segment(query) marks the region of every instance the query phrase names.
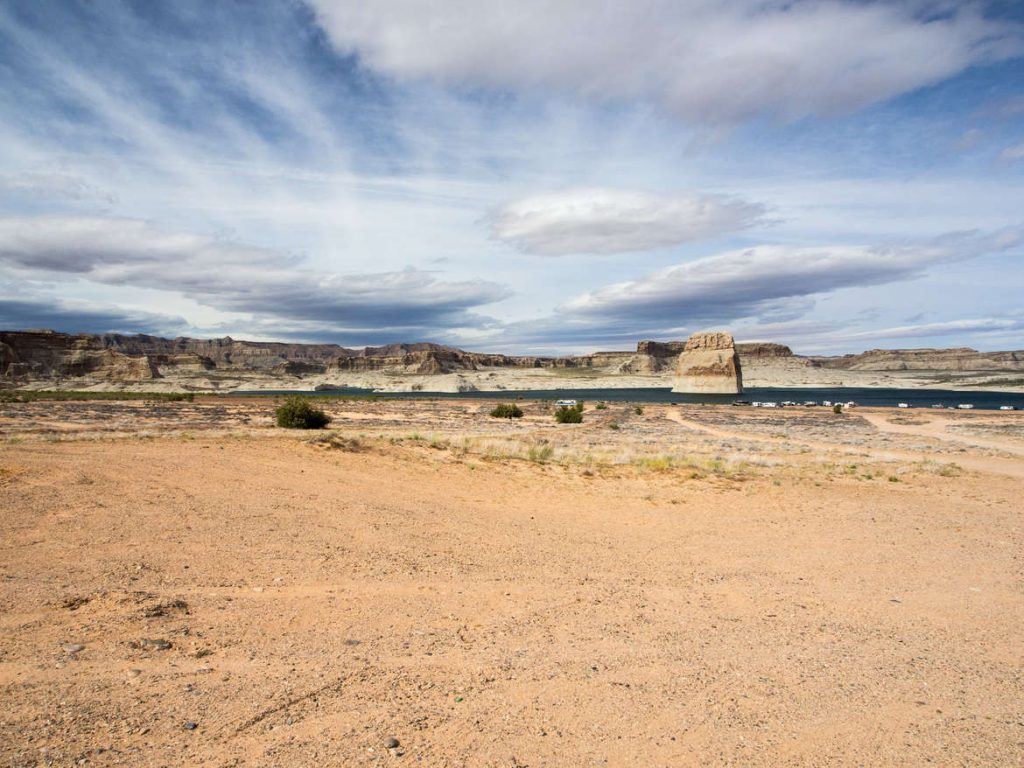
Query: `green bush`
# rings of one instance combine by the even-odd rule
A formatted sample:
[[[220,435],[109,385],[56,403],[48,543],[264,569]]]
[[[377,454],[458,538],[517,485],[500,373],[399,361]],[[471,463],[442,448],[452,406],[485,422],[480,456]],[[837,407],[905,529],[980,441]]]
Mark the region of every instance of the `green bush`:
[[[490,411],[490,416],[497,418],[521,418],[523,415],[523,410],[513,403],[499,403],[494,409]]]
[[[322,410],[313,406],[305,397],[296,395],[288,398],[285,402],[276,409],[276,420],[279,427],[298,429],[321,429],[327,426],[332,419]]]
[[[604,403],[599,403],[594,407],[598,410],[603,410],[607,409],[608,406]]]
[[[833,413],[837,414],[841,414],[843,409],[841,404],[836,404],[832,406]]]
[[[560,406],[555,412],[555,420],[559,423],[582,423],[583,419],[582,415],[583,409],[583,403],[579,402],[576,406],[572,407],[566,406]]]
[[[644,411],[642,407],[642,406],[637,405],[634,410],[635,414],[638,415],[642,415]]]

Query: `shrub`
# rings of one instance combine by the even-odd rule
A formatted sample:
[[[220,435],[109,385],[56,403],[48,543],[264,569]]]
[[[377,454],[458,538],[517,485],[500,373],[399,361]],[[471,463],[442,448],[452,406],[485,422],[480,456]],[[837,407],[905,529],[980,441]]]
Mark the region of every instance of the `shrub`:
[[[836,404],[832,406],[833,413],[837,414],[841,414],[843,409],[841,404]]]
[[[599,403],[595,406],[597,410],[603,410],[607,409],[608,406],[604,403]]]
[[[617,423],[613,423],[608,424],[609,429],[615,430],[619,430],[621,426]]]
[[[313,406],[305,397],[296,395],[288,398],[285,402],[276,409],[276,422],[279,427],[298,429],[322,429],[330,423],[331,419],[324,411]]]
[[[546,444],[541,445],[534,445],[529,447],[527,455],[529,460],[538,463],[543,463],[551,459],[554,453],[553,446]]]
[[[490,411],[490,416],[497,418],[521,418],[523,415],[523,410],[513,403],[499,403],[494,409]]]
[[[644,411],[642,407],[642,406],[637,405],[634,410],[635,414],[638,415],[642,415]]]
[[[555,412],[555,421],[561,424],[568,423],[581,423],[583,419],[582,416],[582,403],[578,403],[576,407],[561,406]]]

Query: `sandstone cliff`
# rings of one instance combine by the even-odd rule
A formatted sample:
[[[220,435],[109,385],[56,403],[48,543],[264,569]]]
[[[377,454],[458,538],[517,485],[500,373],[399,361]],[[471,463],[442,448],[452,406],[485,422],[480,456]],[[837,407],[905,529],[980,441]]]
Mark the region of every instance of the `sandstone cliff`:
[[[160,375],[154,362],[146,355],[133,356],[95,345],[91,337],[62,334],[49,331],[28,331],[14,333],[0,332],[0,375],[13,381],[52,380],[75,378],[96,381],[134,381],[154,379]]]
[[[0,331],[0,387],[59,388],[123,388],[204,391],[354,387],[400,391],[553,389],[563,387],[669,387],[680,355],[687,351],[688,342],[643,340],[632,350],[595,352],[587,355],[554,357],[472,352],[434,343],[396,344],[355,350],[332,344],[303,344],[240,341],[227,337],[219,339],[163,338],[146,335],[76,335],[45,331]],[[872,350],[858,355],[808,358],[796,355],[785,345],[764,342],[735,344],[736,392],[741,370],[751,386],[905,386],[1021,388],[1019,376],[993,376],[1024,371],[1024,352],[981,352],[971,349]],[[697,391],[714,391],[716,374],[707,374]]]
[[[694,333],[687,341],[677,361],[673,391],[683,393],[699,393],[736,394],[742,392],[741,366],[732,335],[724,332]]]
[[[1024,371],[1024,352],[1018,351],[992,352],[980,352],[971,348],[933,349],[923,348],[919,349],[870,350],[862,353],[831,357],[820,357],[810,358],[817,364],[826,368],[850,370],[883,371],[975,372],[990,371],[994,372],[1013,371]]]

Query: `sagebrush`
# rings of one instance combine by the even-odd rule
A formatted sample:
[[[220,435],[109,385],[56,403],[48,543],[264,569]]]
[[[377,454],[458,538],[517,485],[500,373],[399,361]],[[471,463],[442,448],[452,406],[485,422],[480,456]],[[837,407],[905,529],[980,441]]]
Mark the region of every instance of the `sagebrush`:
[[[523,410],[513,403],[500,403],[495,408],[490,411],[490,416],[497,418],[521,418],[523,415]]]
[[[289,398],[276,409],[276,422],[279,427],[295,429],[322,429],[330,423],[331,419],[323,410],[316,407],[309,402],[307,398],[296,395]]]

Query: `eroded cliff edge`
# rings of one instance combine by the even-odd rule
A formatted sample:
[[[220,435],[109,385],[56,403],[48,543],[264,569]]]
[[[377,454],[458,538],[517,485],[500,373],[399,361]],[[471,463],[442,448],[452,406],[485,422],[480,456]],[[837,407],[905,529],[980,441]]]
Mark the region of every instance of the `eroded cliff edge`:
[[[677,362],[687,341],[639,341],[635,350],[605,351],[584,355],[555,357],[479,353],[427,342],[352,349],[332,344],[299,344],[221,339],[165,338],[147,335],[75,334],[41,331],[0,331],[0,387],[43,389],[129,389],[159,391],[225,391],[354,387],[392,391],[443,391],[659,387],[673,387]],[[970,349],[930,350],[876,350],[838,357],[803,357],[781,343],[735,343],[735,353],[745,386],[860,386],[875,387],[924,386],[1024,390],[1024,351],[980,352]]]

